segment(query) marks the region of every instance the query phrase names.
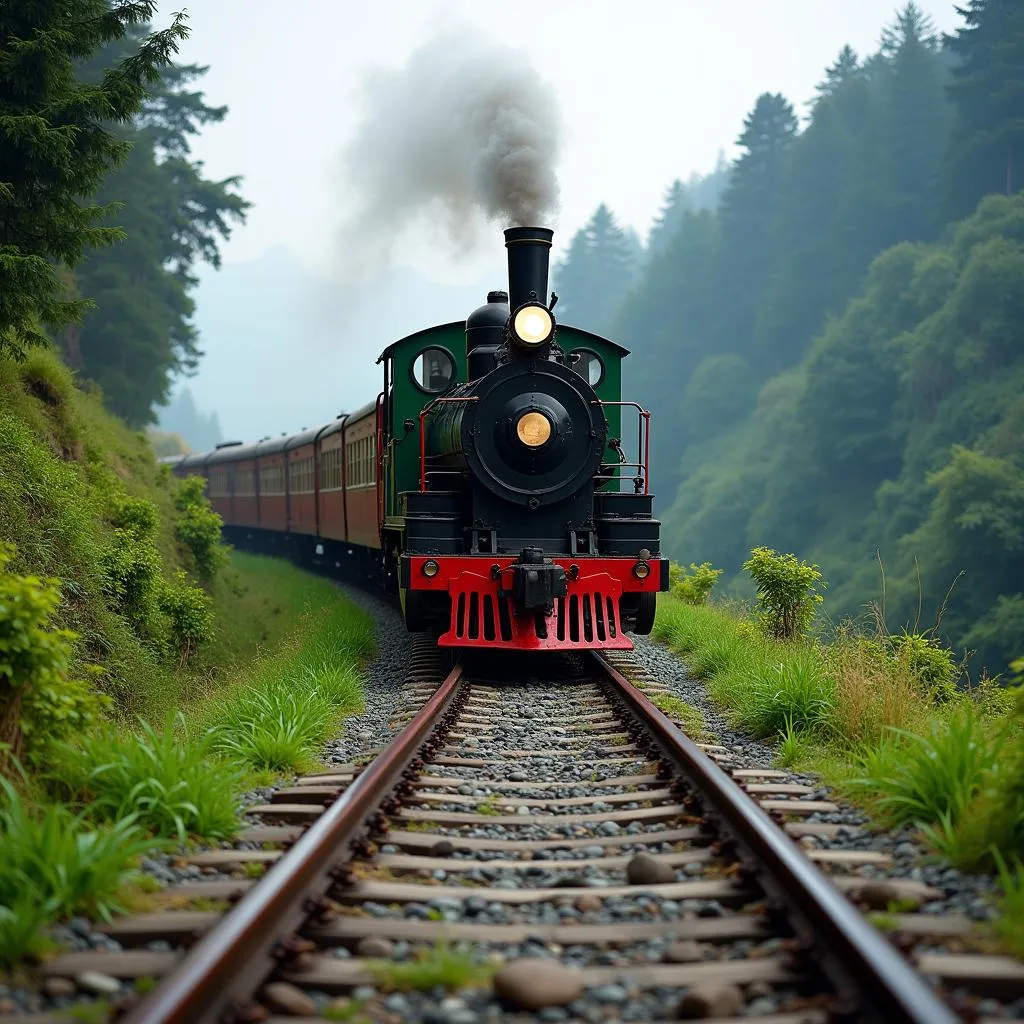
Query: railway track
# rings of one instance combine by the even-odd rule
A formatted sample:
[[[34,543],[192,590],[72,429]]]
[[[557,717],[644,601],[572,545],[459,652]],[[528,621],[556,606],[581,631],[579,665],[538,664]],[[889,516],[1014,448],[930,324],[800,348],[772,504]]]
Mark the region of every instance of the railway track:
[[[49,975],[75,977],[91,969],[120,979],[162,979],[122,1018],[130,1024],[195,1024],[323,1018],[325,1004],[369,987],[386,992],[396,959],[439,941],[468,945],[492,977],[494,995],[447,999],[439,1013],[421,1015],[415,993],[393,993],[366,1007],[370,1020],[466,1023],[489,1020],[760,1019],[776,1024],[877,1021],[931,1024],[978,1019],[978,997],[1012,1000],[1024,994],[1024,966],[1004,957],[928,951],[971,923],[927,914],[891,913],[889,938],[874,928],[852,902],[867,882],[855,869],[886,859],[870,851],[803,849],[796,840],[840,828],[806,819],[826,807],[805,787],[779,781],[780,771],[730,766],[727,750],[694,743],[648,699],[660,689],[654,680],[627,681],[628,657],[591,658],[560,682],[542,685],[500,683],[461,665],[444,675],[435,649],[416,647],[406,684],[407,720],[398,736],[366,765],[338,766],[276,793],[272,803],[249,809],[255,820],[236,848],[196,854],[192,863],[217,875],[170,888],[161,897],[178,908],[125,918],[105,928],[125,952],[68,954],[45,966]],[[249,865],[268,865],[262,878],[241,877]]]

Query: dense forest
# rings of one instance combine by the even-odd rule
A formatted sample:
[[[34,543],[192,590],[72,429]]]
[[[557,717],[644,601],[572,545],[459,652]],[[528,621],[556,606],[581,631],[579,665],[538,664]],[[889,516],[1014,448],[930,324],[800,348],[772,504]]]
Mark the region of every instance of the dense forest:
[[[48,6],[4,13],[0,29],[0,351],[22,356],[27,346],[54,338],[67,366],[100,391],[108,408],[136,428],[154,422],[175,378],[195,371],[201,354],[193,321],[196,262],[219,266],[219,245],[250,206],[237,192],[239,179],[209,180],[190,155],[190,141],[206,125],[223,120],[228,108],[209,106],[195,85],[208,68],[173,62],[177,42],[188,33],[180,17],[166,31],[151,32],[155,3],[76,0],[55,16]]]
[[[733,593],[743,593],[738,569],[754,544],[792,550],[821,564],[831,584],[826,607],[835,618],[857,614],[882,597],[889,628],[940,621],[944,637],[975,655],[970,666],[998,673],[1020,651],[1024,612],[1024,116],[1024,4],[969,0],[956,33],[940,39],[915,3],[908,3],[882,32],[879,50],[863,58],[846,46],[825,71],[803,127],[788,99],[775,93],[758,96],[738,138],[739,157],[706,179],[673,184],[643,251],[638,254],[605,205],[576,237],[554,277],[569,319],[630,346],[626,387],[654,410],[653,456],[667,551],[682,562],[710,560],[727,571]]]

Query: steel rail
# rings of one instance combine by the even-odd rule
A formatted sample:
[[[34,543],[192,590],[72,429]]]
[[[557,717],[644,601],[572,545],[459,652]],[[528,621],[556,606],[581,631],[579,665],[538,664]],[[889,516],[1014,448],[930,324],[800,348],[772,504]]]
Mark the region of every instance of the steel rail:
[[[893,946],[868,922],[861,914],[737,784],[690,740],[644,695],[596,652],[593,657],[618,694],[652,733],[659,746],[731,828],[735,836],[763,866],[810,928],[823,953],[830,954],[844,977],[855,984],[854,994],[874,1011],[869,1018],[891,1024],[960,1024],[960,1020]]]
[[[212,1024],[233,1009],[237,1020],[261,1018],[247,1016],[243,1006],[250,1006],[257,989],[275,969],[274,948],[283,937],[293,933],[315,913],[317,902],[331,886],[331,870],[345,861],[348,845],[398,782],[460,690],[462,666],[454,668],[414,718],[307,831],[288,852],[184,958],[124,1020],[126,1024]]]

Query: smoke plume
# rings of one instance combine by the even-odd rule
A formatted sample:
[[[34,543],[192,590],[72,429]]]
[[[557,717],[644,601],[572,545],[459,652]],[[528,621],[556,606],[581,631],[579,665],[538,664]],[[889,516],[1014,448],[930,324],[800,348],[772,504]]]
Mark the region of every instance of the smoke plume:
[[[340,239],[343,251],[358,253],[362,266],[389,256],[400,235],[425,222],[436,242],[437,228],[445,231],[456,249],[471,249],[484,226],[549,225],[558,208],[559,191],[555,168],[559,153],[560,120],[554,93],[521,52],[483,38],[474,28],[463,26],[445,31],[416,50],[400,70],[376,69],[364,83],[365,117],[343,155],[345,198],[354,208]]]

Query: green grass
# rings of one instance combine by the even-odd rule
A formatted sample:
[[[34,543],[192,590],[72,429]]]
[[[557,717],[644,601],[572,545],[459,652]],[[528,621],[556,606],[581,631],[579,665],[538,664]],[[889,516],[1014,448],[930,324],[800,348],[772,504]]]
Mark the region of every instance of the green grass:
[[[419,950],[415,960],[401,962],[377,962],[368,965],[378,986],[386,991],[430,991],[437,987],[442,987],[448,991],[456,991],[462,988],[489,984],[497,965],[475,961],[469,954],[453,950],[447,943],[439,942],[432,947]]]
[[[74,798],[84,803],[93,820],[117,822],[131,815],[152,834],[184,842],[193,836],[215,841],[229,838],[237,832],[239,824],[236,801],[243,784],[243,773],[237,766],[214,756],[213,736],[207,735],[185,742],[179,716],[178,728],[170,719],[160,731],[141,721],[135,731],[105,730],[64,748],[56,784],[70,790]]]
[[[841,630],[828,646],[813,640],[783,643],[767,639],[741,610],[715,605],[693,606],[662,596],[653,635],[674,649],[705,678],[709,693],[734,725],[778,743],[778,763],[818,773],[841,793],[868,809],[882,824],[916,824],[932,847],[962,869],[993,868],[996,856],[1024,857],[1024,697],[987,682],[969,691],[939,693],[905,646],[880,643],[878,638]]]
[[[193,733],[211,735],[214,750],[251,771],[304,771],[313,766],[320,746],[338,731],[342,719],[363,709],[360,667],[373,651],[375,643],[371,618],[341,597],[337,590],[324,580],[308,578],[307,606],[294,631],[275,653],[264,655],[237,674],[223,691],[196,708],[190,719]]]
[[[999,904],[1000,916],[995,926],[1007,949],[1017,957],[1024,959],[1024,861],[1017,859],[1011,867],[1000,855],[996,854],[996,859],[1002,893]]]
[[[154,847],[132,816],[122,818],[108,828],[96,828],[61,804],[33,808],[8,780],[0,779],[0,963],[10,964],[27,954],[39,951],[43,946],[42,929],[45,924],[60,917],[81,912],[109,918],[122,907],[116,898],[134,858]]]
[[[958,821],[981,789],[987,773],[999,763],[1002,748],[1008,738],[1005,730],[994,729],[969,705],[958,705],[950,716],[933,720],[924,734],[894,729],[878,743],[852,752],[852,759],[861,773],[846,781],[846,789],[868,806],[880,820],[893,825],[941,822],[947,816]]]
[[[703,715],[699,709],[675,696],[662,694],[655,694],[649,697],[653,704],[671,718],[680,723],[685,733],[692,739],[699,741],[707,739],[708,735]]]

